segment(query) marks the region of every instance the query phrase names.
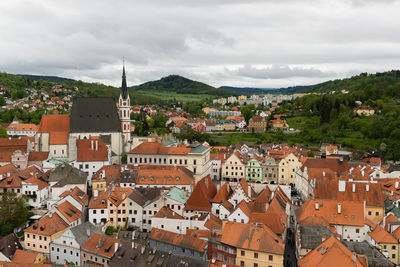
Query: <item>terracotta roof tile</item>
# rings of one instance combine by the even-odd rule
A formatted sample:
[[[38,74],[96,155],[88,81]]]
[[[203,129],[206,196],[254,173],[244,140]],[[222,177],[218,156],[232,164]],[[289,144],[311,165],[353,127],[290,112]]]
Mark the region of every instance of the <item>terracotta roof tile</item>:
[[[17,131],[36,131],[38,130],[38,126],[34,124],[29,124],[20,123],[16,124],[11,124],[7,127],[7,131],[12,131],[10,130]]]
[[[108,159],[108,150],[106,146],[102,140],[100,139],[92,140],[94,139],[79,139],[81,140],[77,140],[77,161],[79,162],[100,161],[107,161]]]
[[[137,178],[137,185],[145,184],[170,185],[190,185],[194,183],[193,172],[184,167],[180,166],[175,167],[173,166],[146,165],[141,165],[141,166],[137,168],[138,173]]]
[[[368,232],[368,235],[378,243],[383,243],[398,244],[398,240],[379,225],[378,224],[372,232]]]
[[[120,240],[115,238],[109,237],[109,236],[96,233],[82,246],[82,249],[105,257],[110,258],[112,257],[115,251],[115,244],[119,244]]]
[[[163,206],[154,216],[153,214],[153,218],[161,218],[176,219],[185,220],[183,219],[185,218],[173,211],[169,208],[165,206]]]
[[[130,151],[129,154],[147,154],[168,155],[185,155],[189,153],[191,149],[188,147],[166,147],[161,144],[157,142],[144,142],[139,145]]]
[[[184,210],[192,210],[211,211],[211,207],[212,207],[211,203],[210,203],[216,193],[216,188],[213,182],[210,177],[211,176],[206,176],[201,180],[197,183],[193,191],[190,196],[185,205]]]
[[[181,247],[201,252],[204,252],[206,247],[207,247],[207,242],[203,240],[187,235],[178,234],[171,232],[159,229],[153,228],[151,231],[149,238],[151,239]]]
[[[32,233],[36,234],[49,236],[54,234],[65,230],[68,229],[69,225],[56,213],[51,213],[51,218],[49,214],[44,216],[38,221],[29,227],[24,230],[25,233]]]
[[[367,267],[363,265],[358,256],[352,252],[344,245],[333,236],[331,236],[316,248],[310,252],[303,258],[299,260],[299,267],[312,267],[316,266],[333,267],[342,266]]]
[[[49,184],[35,177],[31,177],[33,178],[30,178],[24,181],[24,183],[27,183],[34,184],[38,185],[38,189],[41,190],[46,187],[50,185]]]
[[[62,198],[64,198],[70,195],[71,197],[77,201],[82,205],[83,205],[87,202],[88,198],[88,195],[77,186],[74,187],[74,188],[63,192],[59,197]]]
[[[20,249],[17,249],[15,252],[14,256],[12,258],[12,262],[19,263],[35,263],[36,258],[38,257],[39,253],[35,252],[28,251]]]
[[[0,181],[0,188],[21,188],[22,186],[22,179],[17,176],[16,174],[12,174],[12,175]]]
[[[96,197],[92,197],[89,202],[88,208],[91,209],[105,209],[107,208],[108,194],[110,192],[104,191],[100,191],[102,192],[98,192],[98,196]]]
[[[31,151],[33,152],[30,152],[28,157],[28,161],[42,161],[47,160],[49,156],[49,152],[37,152]]]
[[[57,206],[57,210],[71,223],[77,220],[83,216],[82,212],[71,204],[70,202],[66,201],[63,202]]]
[[[254,225],[232,222],[227,222],[224,227],[221,239],[221,242],[237,248],[241,248],[250,250],[276,254],[283,255],[284,251],[284,245],[281,239],[275,234],[265,225]]]
[[[39,133],[58,132],[69,132],[70,128],[70,119],[69,115],[43,115],[41,119],[41,120],[38,131]]]

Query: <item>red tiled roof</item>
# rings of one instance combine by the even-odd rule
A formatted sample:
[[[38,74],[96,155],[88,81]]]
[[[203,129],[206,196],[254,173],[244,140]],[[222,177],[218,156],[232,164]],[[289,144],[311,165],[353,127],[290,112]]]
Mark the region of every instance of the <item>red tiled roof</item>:
[[[75,207],[69,202],[67,201],[65,201],[63,202],[57,206],[57,209],[70,223],[75,221],[82,217],[82,212]]]
[[[19,263],[35,263],[35,261],[37,258],[39,254],[39,253],[29,251],[20,249],[17,249],[15,252],[14,256],[12,258],[12,262]]]
[[[12,175],[0,181],[0,188],[21,188],[22,186],[22,179],[20,178],[15,174]]]
[[[64,198],[68,196],[69,195],[74,199],[80,203],[82,205],[84,205],[88,199],[88,195],[77,186],[74,187],[74,188],[63,192],[59,197],[62,198]]]
[[[222,243],[238,248],[246,249],[256,251],[281,255],[283,255],[284,251],[284,245],[281,239],[275,234],[265,225],[254,225],[232,222],[227,222],[224,227],[221,239]]]
[[[213,182],[210,177],[211,176],[206,176],[201,180],[197,183],[193,191],[190,196],[185,205],[184,210],[192,210],[211,211],[211,207],[212,207],[211,203],[210,203],[216,193],[216,188]]]
[[[381,243],[398,244],[398,240],[379,225],[378,224],[372,232],[368,232],[368,235],[378,243],[380,244]]]
[[[41,120],[38,131],[39,133],[58,132],[69,132],[70,128],[70,119],[69,115],[43,115],[41,119]]]
[[[66,230],[70,226],[56,213],[51,214],[51,218],[49,214],[44,216],[38,221],[29,227],[24,230],[25,233],[32,233],[36,234],[49,236],[62,231]]]
[[[11,124],[7,127],[7,131],[13,130],[14,131],[36,131],[38,130],[38,126],[34,124],[27,124],[19,123],[17,124]]]
[[[171,147],[166,147],[161,144],[157,142],[144,142],[139,145],[130,151],[129,154],[147,154],[168,155],[186,155],[190,152],[190,148],[185,146]]]
[[[149,238],[155,240],[165,243],[172,244],[176,246],[182,247],[193,250],[201,252],[205,252],[204,251],[207,245],[207,242],[203,240],[187,235],[178,234],[171,232],[159,229],[153,228],[151,231]]]
[[[193,176],[193,172],[184,167],[180,166],[175,167],[173,166],[146,165],[141,165],[141,166],[137,168],[138,173],[137,178],[137,185],[147,184],[168,185],[189,185],[193,184],[194,180]]]
[[[175,219],[179,219],[183,220],[185,218],[173,211],[169,208],[165,206],[163,206],[154,216],[153,214],[153,218],[162,218]]]
[[[349,249],[333,236],[332,236],[321,244],[309,253],[298,262],[300,267],[312,267],[316,266],[333,267],[341,266],[345,267],[349,266],[360,267],[365,267],[368,265],[364,265],[358,256],[349,250]]]
[[[119,244],[120,240],[109,236],[96,233],[82,246],[82,249],[88,251],[92,253],[98,254],[108,258],[112,257],[115,251],[115,244]]]
[[[34,151],[30,152],[28,157],[28,161],[42,161],[47,160],[49,156],[49,152],[32,152]]]
[[[38,189],[40,190],[50,185],[48,184],[42,180],[39,179],[35,177],[32,177],[24,181],[25,183],[36,184],[38,185]]]
[[[108,151],[106,146],[102,140],[100,139],[92,140],[94,139],[79,139],[81,140],[77,140],[77,161],[79,162],[100,161],[107,161],[108,157]]]

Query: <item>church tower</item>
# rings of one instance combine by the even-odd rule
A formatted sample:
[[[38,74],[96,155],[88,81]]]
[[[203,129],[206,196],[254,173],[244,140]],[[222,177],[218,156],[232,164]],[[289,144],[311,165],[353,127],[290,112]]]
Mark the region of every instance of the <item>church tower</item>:
[[[125,67],[123,63],[122,83],[120,92],[119,103],[119,114],[121,122],[121,127],[123,136],[123,140],[124,144],[128,143],[130,140],[130,99],[127,86],[126,80]]]

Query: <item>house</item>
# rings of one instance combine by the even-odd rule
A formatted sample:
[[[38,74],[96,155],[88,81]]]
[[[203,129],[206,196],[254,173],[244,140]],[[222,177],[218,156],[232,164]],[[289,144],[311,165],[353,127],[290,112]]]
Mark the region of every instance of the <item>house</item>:
[[[28,250],[17,249],[12,259],[13,264],[14,263],[23,264],[43,264],[47,262],[46,258],[43,254],[35,252],[27,251]]]
[[[273,129],[281,129],[285,130],[289,129],[289,125],[287,124],[286,120],[282,119],[274,119],[276,120],[271,120],[271,125]]]
[[[237,151],[236,151],[230,155],[221,165],[221,172],[222,180],[227,181],[238,181],[243,178],[245,178],[246,164],[244,157]]]
[[[90,239],[92,235],[102,233],[101,227],[96,226],[88,222],[86,222],[71,228],[66,231],[59,237],[53,240],[50,244],[50,261],[54,263],[62,265],[67,262],[72,263],[76,266],[82,266],[81,260],[82,256],[81,251],[82,246]]]
[[[0,167],[0,181],[5,178],[11,176],[11,174],[18,172],[18,169],[12,164],[11,163],[1,166]]]
[[[221,153],[217,152],[219,153],[210,153],[211,171],[211,178],[214,180],[221,181],[222,177],[221,178],[222,167],[222,163],[226,160],[227,156],[227,154],[225,153]]]
[[[326,156],[335,155],[338,153],[338,146],[336,145],[332,145],[330,146],[326,146],[325,151]]]
[[[100,139],[81,139],[76,141],[77,156],[76,160],[72,162],[72,166],[86,173],[90,182],[93,175],[95,173],[102,167],[106,165],[111,165],[111,151],[107,147],[104,142]]]
[[[30,166],[31,165],[35,165],[39,167],[39,168],[43,168],[43,162],[49,159],[49,152],[41,152],[31,151],[29,154],[28,158],[28,162],[26,163]]]
[[[365,260],[357,255],[351,251],[337,239],[333,235],[313,250],[307,254],[304,258],[300,259],[298,263],[300,267],[307,267],[322,266],[331,267],[342,266],[363,267],[367,266]]]
[[[50,174],[48,181],[51,188],[50,193],[50,197],[53,203],[60,199],[59,196],[64,192],[77,187],[84,192],[88,191],[87,190],[87,174],[83,172],[76,168],[75,168],[68,164],[61,164],[54,169]]]
[[[216,121],[214,120],[206,120],[205,124],[206,126],[206,132],[212,132],[216,131]]]
[[[95,225],[101,224],[105,224],[109,221],[108,212],[108,196],[109,192],[107,191],[95,191],[92,198],[90,199],[88,207],[88,212],[89,222],[90,222]]]
[[[264,117],[258,116],[254,116],[249,120],[249,124],[248,128],[250,132],[264,132],[266,131],[267,123]]]
[[[127,224],[128,216],[128,206],[129,202],[128,195],[134,190],[130,188],[113,187],[110,191],[107,200],[109,225],[116,227],[120,226],[123,227]],[[90,217],[88,221],[91,221]]]
[[[278,171],[279,179],[278,177],[279,184],[294,185],[296,182],[296,170],[300,168],[302,164],[299,159],[293,152],[289,152],[279,161],[278,166]]]
[[[48,199],[49,195],[49,184],[42,180],[35,177],[31,177],[31,178],[21,182],[22,188],[22,194],[28,197],[28,205],[34,208],[41,208],[46,206],[46,205],[45,201]]]
[[[370,116],[374,115],[375,111],[374,109],[368,106],[359,106],[361,107],[356,108],[354,112],[359,116]]]
[[[165,202],[165,206],[180,215],[183,215],[184,209],[185,206],[190,194],[189,193],[185,188],[174,187],[169,190],[169,191],[164,193]]]
[[[199,122],[195,124],[192,128],[194,130],[198,132],[206,132],[206,125],[203,123]]]
[[[184,211],[184,217],[190,217],[190,215],[202,215],[211,212],[212,205],[210,203],[217,191],[215,186],[210,177],[205,177],[196,184],[193,190],[185,204]]]
[[[94,195],[94,191],[102,191],[106,189],[109,184],[113,183],[122,187],[132,187],[136,184],[137,176],[137,171],[132,169],[135,168],[131,165],[114,164],[112,165],[106,165],[100,168],[92,177],[92,190]]]
[[[256,198],[256,194],[252,187],[249,185],[245,179],[241,179],[239,183],[237,183],[237,184],[233,190],[232,194],[229,196],[228,201],[232,204],[234,208],[240,203],[244,200],[247,204]]]
[[[69,202],[65,201],[59,204],[58,204],[54,211],[56,213],[66,222],[67,222],[70,227],[73,227],[78,225],[82,223],[82,219],[83,213]]]
[[[397,265],[399,264],[399,243],[398,239],[391,234],[389,233],[383,228],[379,225],[376,225],[373,231],[369,232],[368,235],[369,238],[368,241],[371,245],[375,246],[379,246],[382,253],[388,257],[391,261]]]
[[[16,174],[12,174],[11,176],[7,177],[0,181],[0,194],[4,194],[8,192],[14,193],[18,196],[22,194],[22,182],[23,180]]]
[[[14,121],[10,124],[9,125],[6,130],[7,130],[7,135],[10,136],[34,136],[38,130],[38,126],[34,124],[30,124],[20,123],[16,120],[14,118]]]
[[[278,164],[273,157],[268,157],[268,156],[261,162],[262,172],[263,176],[262,181],[265,181],[272,184],[278,184],[279,182],[279,168]]]
[[[128,206],[127,207],[128,221],[127,225],[136,227],[142,231],[146,232],[150,232],[152,225],[152,218],[161,208],[164,204],[164,199],[162,194],[162,190],[158,188],[143,188],[139,189],[134,189],[128,196],[127,202]]]
[[[88,201],[89,196],[77,186],[75,186],[75,187],[63,192],[59,197],[60,200],[57,203],[57,205],[61,204],[62,202],[67,201],[73,205],[75,207],[82,212],[84,212],[85,207],[87,207]]]
[[[252,182],[256,182],[261,183],[263,180],[263,175],[262,170],[263,170],[261,162],[255,157],[253,157],[247,162],[246,167],[246,181]]]
[[[81,250],[81,256],[82,254],[81,263],[83,266],[86,262],[90,262],[99,265],[108,266],[110,260],[114,254],[118,249],[120,243],[119,239],[113,238],[109,236],[96,233],[84,244],[82,245]]]
[[[183,256],[196,259],[203,260],[207,260],[207,242],[204,240],[186,235],[178,234],[160,229],[153,228],[151,232],[149,238],[149,244],[150,248],[159,250],[167,252],[173,251],[175,255]]]
[[[128,164],[140,165],[145,164],[179,166],[185,167],[194,173],[196,180],[198,180],[210,174],[211,165],[210,164],[210,149],[200,144],[184,145],[180,145],[168,147],[156,142],[145,142],[132,149],[127,155],[127,160]]]
[[[254,225],[242,223],[231,222],[227,222],[224,227],[222,233],[221,242],[235,248],[236,250],[236,265],[241,266],[283,266],[284,242],[276,235],[265,225]]]
[[[50,253],[50,242],[62,235],[69,227],[69,224],[62,219],[58,214],[50,212],[35,223],[24,230],[24,240],[25,248],[36,252],[43,253],[47,255]]]
[[[222,220],[227,220],[230,214],[233,207],[232,203],[229,202],[228,199],[232,193],[232,191],[228,183],[225,182],[220,188],[212,200],[212,214],[216,215],[218,217]]]
[[[70,130],[70,117],[67,115],[43,115],[37,132],[35,136],[35,151],[45,152],[49,152],[50,157],[56,158],[67,159],[68,157],[68,134]]]

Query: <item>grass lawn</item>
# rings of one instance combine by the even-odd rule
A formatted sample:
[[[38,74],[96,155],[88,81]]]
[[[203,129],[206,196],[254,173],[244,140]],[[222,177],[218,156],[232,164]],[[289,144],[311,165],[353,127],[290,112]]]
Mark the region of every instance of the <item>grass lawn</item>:
[[[144,95],[154,96],[159,98],[163,100],[171,100],[175,99],[178,101],[183,102],[202,101],[213,96],[208,95],[204,95],[184,94],[178,94],[175,92],[165,92],[145,91],[135,91],[139,94]]]

